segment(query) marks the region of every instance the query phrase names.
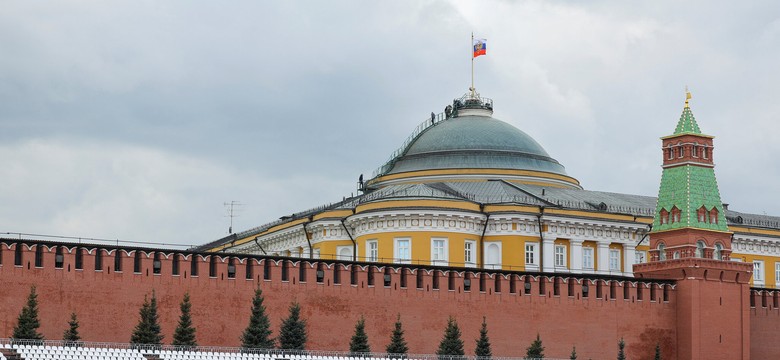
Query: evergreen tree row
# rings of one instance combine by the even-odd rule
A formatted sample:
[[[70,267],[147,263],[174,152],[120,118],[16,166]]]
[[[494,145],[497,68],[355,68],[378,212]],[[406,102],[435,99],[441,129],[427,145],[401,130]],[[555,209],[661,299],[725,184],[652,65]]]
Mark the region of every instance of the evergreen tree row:
[[[264,302],[262,291],[258,288],[254,293],[249,324],[240,337],[242,347],[247,348],[272,349],[275,344]],[[150,299],[146,296],[139,312],[139,321],[131,334],[130,344],[162,345],[163,336],[159,322],[158,307],[155,293],[153,290]],[[307,339],[306,320],[300,318],[301,307],[296,301],[290,305],[288,317],[282,321],[278,340],[280,349],[291,350],[304,350]],[[19,315],[11,338],[18,339],[43,340],[43,335],[37,331],[40,326],[36,288],[32,286],[25,305]],[[180,305],[180,317],[173,337],[172,346],[197,347],[196,332],[192,321],[190,296],[186,292]],[[464,345],[457,322],[453,317],[449,317],[442,339],[436,352],[440,359],[458,359],[464,356]],[[365,319],[362,315],[355,325],[355,330],[350,342],[349,351],[354,355],[371,352],[365,327]],[[394,355],[403,355],[408,353],[408,347],[404,337],[400,314],[398,314],[390,340],[385,349],[386,353]],[[478,358],[487,359],[493,357],[485,317],[483,317],[479,336],[476,340],[475,354]],[[62,337],[65,342],[70,343],[79,342],[81,338],[78,332],[79,324],[76,313],[72,312],[66,329]],[[544,348],[539,333],[536,338],[526,350],[525,359],[544,359]],[[618,343],[617,360],[625,360],[625,342],[622,337]],[[656,344],[654,360],[662,360],[660,344]],[[574,346],[569,359],[575,360],[579,357]]]

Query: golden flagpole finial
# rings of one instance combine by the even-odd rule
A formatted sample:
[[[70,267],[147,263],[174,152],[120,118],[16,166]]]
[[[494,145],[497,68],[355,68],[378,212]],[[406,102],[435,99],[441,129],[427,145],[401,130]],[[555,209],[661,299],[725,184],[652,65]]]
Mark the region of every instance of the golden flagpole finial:
[[[686,94],[685,107],[688,108],[689,106],[689,101],[692,97],[692,96],[689,90],[688,91],[688,87],[686,84],[685,90]]]

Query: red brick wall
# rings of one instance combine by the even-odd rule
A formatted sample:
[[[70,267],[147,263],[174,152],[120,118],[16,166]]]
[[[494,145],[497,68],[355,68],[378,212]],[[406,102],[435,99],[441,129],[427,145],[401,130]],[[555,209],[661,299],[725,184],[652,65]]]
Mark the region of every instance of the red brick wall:
[[[324,283],[315,283],[317,265],[306,263],[307,283],[300,282],[298,263],[289,262],[289,279],[283,283],[280,259],[236,258],[236,279],[227,279],[227,259],[218,259],[216,277],[209,278],[209,254],[199,260],[199,277],[190,276],[190,253],[180,263],[181,275],[171,276],[171,259],[161,255],[162,274],[153,274],[151,253],[142,255],[142,272],[133,274],[134,248],[123,249],[123,273],[114,272],[114,249],[103,249],[103,271],[95,271],[95,248],[84,252],[84,270],[74,270],[74,252],[65,251],[64,269],[54,269],[54,248],[45,248],[43,268],[34,268],[35,243],[29,251],[24,244],[23,265],[14,266],[14,243],[8,242],[2,246],[0,273],[0,337],[10,336],[20,309],[24,304],[31,285],[35,285],[39,294],[41,331],[48,339],[59,339],[66,328],[70,312],[77,311],[82,338],[87,341],[127,342],[138,319],[138,310],[145,295],[155,291],[158,298],[165,343],[170,343],[179,313],[178,305],[185,291],[190,291],[198,340],[201,345],[238,346],[240,334],[247,324],[253,290],[258,285],[264,290],[265,301],[275,335],[291,301],[300,301],[303,317],[308,320],[309,349],[346,350],[357,319],[364,315],[372,350],[384,351],[396,316],[400,312],[411,353],[433,353],[437,348],[448,317],[453,315],[461,326],[467,353],[472,354],[482,317],[486,315],[494,356],[522,356],[538,332],[541,336],[548,357],[567,357],[575,345],[580,358],[606,359],[616,357],[618,338],[625,338],[629,359],[651,359],[656,343],[661,343],[665,359],[677,359],[675,290],[667,284],[667,301],[663,301],[663,288],[655,290],[657,301],[651,301],[648,286],[660,286],[652,282],[614,281],[614,285],[599,280],[558,278],[560,295],[555,295],[554,278],[525,276],[518,273],[486,273],[484,293],[479,291],[480,273],[470,273],[472,291],[463,290],[463,271],[455,276],[456,289],[449,292],[447,270],[441,273],[438,290],[433,290],[432,272],[424,269],[407,269],[407,288],[401,288],[399,268],[392,269],[390,287],[383,286],[383,267],[374,275],[376,286],[368,286],[366,267],[357,272],[357,285],[350,285],[350,264],[324,263]],[[253,280],[245,280],[245,261],[255,261]],[[271,261],[271,280],[263,280],[263,261]],[[343,267],[340,285],[334,284],[333,266]],[[417,289],[416,271],[424,271],[422,289]],[[582,298],[582,282],[590,283],[589,298]],[[511,294],[508,276],[515,277],[517,293]],[[637,300],[637,283],[644,288],[642,301]],[[531,294],[524,294],[525,277],[531,285]],[[495,291],[495,277],[499,277],[501,293]],[[572,297],[568,292],[568,281],[574,281]],[[597,286],[602,286],[602,299],[597,299]],[[628,300],[624,300],[624,285],[628,285]],[[615,299],[609,299],[614,286]]]
[[[751,359],[776,359],[780,358],[780,344],[777,340],[780,335],[780,297],[780,291],[770,290],[754,291],[751,292],[752,300],[750,314]]]

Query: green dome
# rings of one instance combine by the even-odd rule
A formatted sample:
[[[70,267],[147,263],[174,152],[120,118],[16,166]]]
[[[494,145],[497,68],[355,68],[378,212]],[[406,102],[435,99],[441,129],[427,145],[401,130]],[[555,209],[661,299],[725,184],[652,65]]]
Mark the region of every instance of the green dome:
[[[509,124],[488,116],[468,115],[448,119],[428,128],[415,139],[397,159],[388,174],[422,170],[480,168],[540,171],[568,176],[563,166],[546,152],[539,143],[522,131]]]

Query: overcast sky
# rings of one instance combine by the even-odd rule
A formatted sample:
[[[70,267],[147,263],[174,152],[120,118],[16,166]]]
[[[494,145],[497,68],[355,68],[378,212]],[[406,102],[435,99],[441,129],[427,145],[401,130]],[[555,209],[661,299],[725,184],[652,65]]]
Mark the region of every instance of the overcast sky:
[[[240,201],[233,228],[240,231],[351,195],[361,172],[368,177],[431,111],[438,112],[468,90],[470,78],[470,33],[488,39],[488,56],[476,58],[476,88],[495,101],[495,115],[533,136],[585,189],[656,196],[661,174],[660,136],[671,134],[682,111],[686,84],[694,95],[690,105],[702,131],[715,136],[716,172],[723,201],[733,210],[780,216],[780,99],[780,3],[775,0],[744,3],[729,1],[600,1],[584,4],[578,1],[402,1],[216,2],[194,1],[0,1],[0,233],[17,232],[198,245],[227,235],[229,223],[223,202]]]

